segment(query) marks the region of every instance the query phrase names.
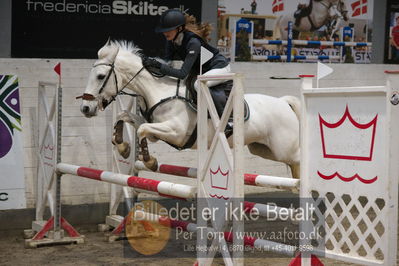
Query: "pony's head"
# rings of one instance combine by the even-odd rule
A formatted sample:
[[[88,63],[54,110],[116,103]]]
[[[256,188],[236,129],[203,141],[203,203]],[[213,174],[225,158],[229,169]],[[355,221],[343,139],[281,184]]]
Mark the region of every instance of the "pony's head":
[[[142,62],[140,58],[140,51],[132,43],[113,41],[108,40],[106,44],[98,51],[98,59],[94,64],[91,70],[86,88],[84,94],[78,97],[83,99],[80,109],[83,114],[87,117],[91,117],[97,115],[98,109],[103,110],[109,105],[127,84],[123,84],[124,78],[124,72],[133,71],[137,68],[136,75],[143,69]],[[133,69],[131,68],[137,66]]]
[[[348,15],[348,11],[346,3],[346,0],[339,0],[337,4],[337,9],[339,10],[343,17],[345,21],[348,21],[349,19]]]

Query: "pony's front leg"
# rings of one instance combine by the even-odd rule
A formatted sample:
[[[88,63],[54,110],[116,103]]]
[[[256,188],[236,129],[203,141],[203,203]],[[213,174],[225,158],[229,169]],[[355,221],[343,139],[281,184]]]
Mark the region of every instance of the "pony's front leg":
[[[145,122],[144,118],[136,114],[130,113],[132,112],[122,111],[122,112],[118,114],[117,119],[116,117],[117,122],[115,123],[113,136],[112,141],[112,143],[116,146],[118,151],[120,155],[126,159],[130,156],[130,152],[131,150],[129,142],[125,142],[123,138],[123,134],[124,122],[126,122],[133,126],[136,130],[138,129],[141,124],[145,123]]]
[[[139,142],[141,151],[141,158],[145,166],[152,171],[156,171],[158,167],[158,163],[156,158],[150,155],[149,152],[147,142],[147,137],[151,140],[157,140],[159,139],[171,143],[175,144],[175,141],[179,138],[179,133],[172,127],[168,125],[168,122],[161,123],[145,123],[140,126],[137,131],[137,137],[139,138]]]
[[[123,120],[119,120],[115,123],[114,130],[114,131],[112,139],[112,144],[116,146],[119,153],[123,158],[127,159],[130,155],[131,148],[129,143],[124,141],[123,138],[123,130],[124,122]]]

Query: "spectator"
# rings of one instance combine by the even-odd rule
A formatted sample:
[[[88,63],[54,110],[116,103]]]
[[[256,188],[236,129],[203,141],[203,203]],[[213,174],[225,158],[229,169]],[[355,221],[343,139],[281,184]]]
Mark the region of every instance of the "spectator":
[[[252,14],[256,14],[256,10],[257,6],[256,0],[253,0],[251,4],[251,12]]]
[[[392,29],[391,32],[391,42],[390,40],[391,46],[391,51],[392,59],[396,61],[399,61],[399,16],[395,18],[396,24]]]
[[[325,45],[320,45],[320,48],[321,50],[331,48],[329,46]],[[327,41],[327,39],[324,35],[321,39],[322,42]]]

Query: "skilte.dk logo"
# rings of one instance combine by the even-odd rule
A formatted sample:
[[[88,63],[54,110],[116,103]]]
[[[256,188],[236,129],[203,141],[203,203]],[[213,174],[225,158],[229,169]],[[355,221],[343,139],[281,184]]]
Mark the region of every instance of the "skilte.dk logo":
[[[69,13],[105,14],[128,15],[133,15],[158,16],[170,8],[170,7],[162,5],[158,6],[152,3],[152,1],[126,1],[118,0],[112,1],[112,4],[106,4],[100,1],[88,1],[83,0],[79,1],[61,0],[56,1],[32,0],[26,0],[26,10],[30,12]],[[178,9],[185,11],[184,5],[179,5]]]

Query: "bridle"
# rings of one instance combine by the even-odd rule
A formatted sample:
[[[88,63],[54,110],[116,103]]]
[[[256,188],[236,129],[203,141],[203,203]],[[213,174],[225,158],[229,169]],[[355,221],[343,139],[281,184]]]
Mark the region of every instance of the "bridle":
[[[85,93],[81,96],[77,96],[76,99],[81,99],[89,101],[96,101],[97,99],[100,109],[104,110],[108,105],[114,101],[118,95],[129,95],[133,97],[142,97],[141,95],[127,93],[123,91],[142,71],[144,69],[144,65],[124,86],[123,85],[120,91],[118,88],[118,84],[117,75],[116,75],[114,62],[112,63],[100,63],[93,65],[93,68],[103,65],[105,66],[109,66],[110,68],[98,92],[98,96],[97,97],[91,94]],[[113,95],[109,101],[101,97],[101,92],[102,93],[109,80],[109,79],[112,74],[114,75],[115,89],[116,90],[115,95]],[[147,107],[147,103],[143,97],[144,101],[144,102]]]

